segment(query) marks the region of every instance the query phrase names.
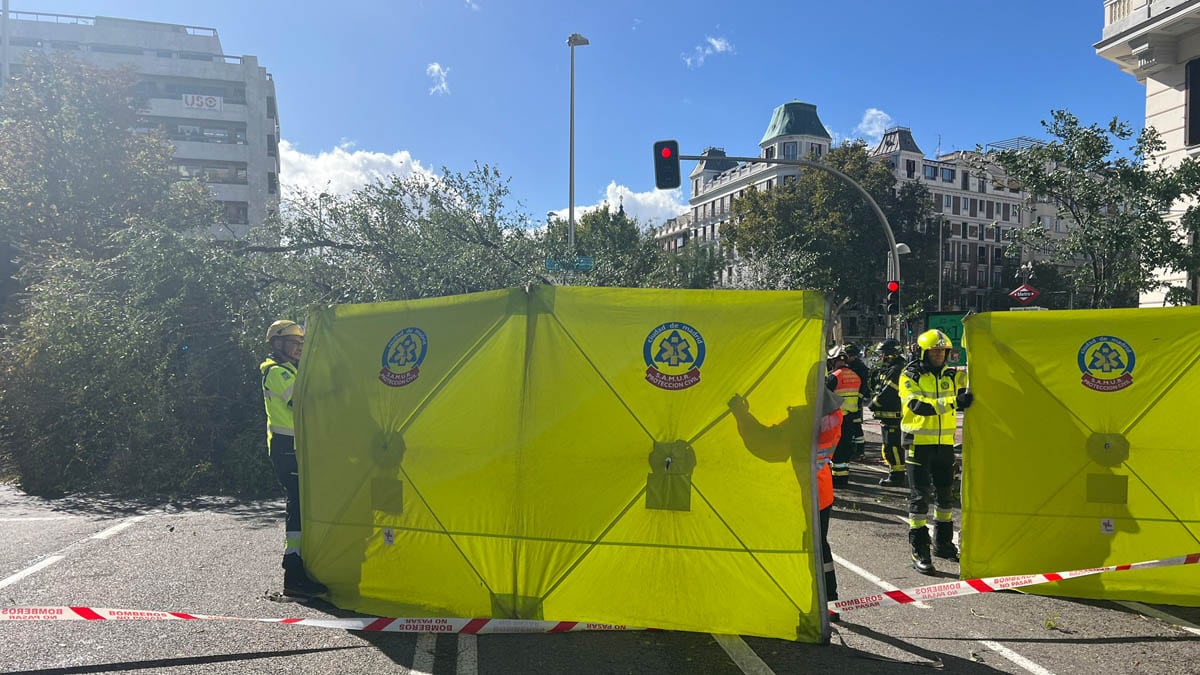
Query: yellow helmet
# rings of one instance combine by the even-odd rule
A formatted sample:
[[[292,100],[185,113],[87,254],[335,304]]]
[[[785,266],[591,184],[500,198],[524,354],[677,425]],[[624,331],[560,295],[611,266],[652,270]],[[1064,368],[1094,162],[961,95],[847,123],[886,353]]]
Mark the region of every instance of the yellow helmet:
[[[952,349],[953,345],[952,341],[946,334],[939,330],[931,329],[920,334],[917,339],[917,343],[921,349],[921,357],[923,358],[926,352],[932,349]]]
[[[275,338],[291,336],[304,337],[305,333],[303,328],[293,321],[287,320],[278,320],[271,324],[267,331],[266,340],[268,344]]]

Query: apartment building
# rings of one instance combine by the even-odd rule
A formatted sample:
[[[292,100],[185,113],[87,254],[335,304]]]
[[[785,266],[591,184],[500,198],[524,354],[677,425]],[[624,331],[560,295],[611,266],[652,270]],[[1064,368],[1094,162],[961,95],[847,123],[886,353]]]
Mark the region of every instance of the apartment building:
[[[1200,0],[1103,0],[1104,21],[1101,41],[1094,45],[1097,54],[1113,63],[1145,85],[1146,99],[1145,125],[1158,131],[1167,147],[1157,158],[1165,167],[1176,166],[1183,158],[1200,156]],[[1159,279],[1169,285],[1191,288],[1194,303],[1200,304],[1200,283],[1197,270],[1187,273],[1160,272]],[[1164,291],[1158,290],[1139,297],[1139,306],[1164,306],[1166,298]]]
[[[174,163],[181,177],[203,179],[214,199],[222,205],[229,231],[238,236],[279,208],[279,122],[273,78],[254,56],[225,55],[216,29],[115,18],[9,11],[2,30],[7,38],[7,49],[0,48],[0,68],[17,76],[30,52],[66,53],[99,67],[132,67],[139,77],[139,91],[149,101],[141,119],[141,130],[162,129],[175,146]]]
[[[942,299],[946,309],[986,311],[1007,306],[1007,302],[997,303],[999,292],[1006,293],[1023,282],[1018,276],[1022,260],[1011,259],[1004,253],[1012,230],[1033,224],[1046,227],[1052,236],[1065,234],[1068,226],[1058,215],[1054,204],[1044,200],[1029,204],[1028,195],[1004,176],[980,170],[981,156],[975,151],[956,151],[927,158],[916,143],[909,128],[897,126],[887,130],[870,154],[874,160],[885,162],[898,180],[922,183],[930,192],[933,215],[943,223],[942,276],[944,287],[956,290]],[[1028,138],[1018,138],[989,144],[987,150],[1022,149],[1038,142]]]
[[[690,174],[691,188],[690,208],[687,213],[669,221],[655,232],[656,239],[665,250],[677,250],[689,241],[696,241],[703,245],[714,245],[720,240],[720,226],[732,218],[732,201],[750,189],[769,189],[778,184],[795,179],[801,167],[757,162],[739,162],[729,159],[723,148],[709,147],[701,153],[702,157]],[[805,159],[820,156],[829,151],[832,138],[820,120],[815,105],[798,101],[792,101],[776,107],[759,145],[759,158]],[[721,272],[721,282],[730,281],[737,270],[731,265]]]

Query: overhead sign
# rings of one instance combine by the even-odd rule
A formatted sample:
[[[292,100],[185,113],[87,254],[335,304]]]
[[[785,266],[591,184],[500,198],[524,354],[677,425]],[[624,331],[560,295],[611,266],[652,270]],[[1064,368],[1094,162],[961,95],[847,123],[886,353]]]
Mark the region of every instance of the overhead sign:
[[[223,97],[210,95],[188,94],[182,94],[182,104],[185,109],[202,110],[217,112],[221,111],[223,107]]]
[[[1009,293],[1008,296],[1023,304],[1027,304],[1040,296],[1040,291],[1026,283],[1024,283]]]
[[[952,340],[953,348],[947,361],[947,365],[954,366],[967,366],[967,355],[966,350],[962,348],[962,339],[964,332],[962,320],[966,316],[966,312],[932,312],[927,314],[927,329],[937,329],[946,334]]]
[[[590,256],[578,256],[574,258],[559,259],[549,258],[545,259],[545,268],[549,271],[573,270],[578,271],[590,271],[594,265],[594,259]]]

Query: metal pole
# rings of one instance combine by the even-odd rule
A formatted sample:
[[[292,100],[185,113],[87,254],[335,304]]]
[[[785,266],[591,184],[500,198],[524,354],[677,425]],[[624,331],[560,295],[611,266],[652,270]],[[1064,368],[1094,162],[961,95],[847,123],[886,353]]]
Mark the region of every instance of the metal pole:
[[[944,263],[943,259],[944,255],[944,245],[943,241],[945,225],[944,219],[939,219],[938,260],[937,308],[940,313],[943,307],[943,289]]]
[[[574,71],[574,44],[571,44],[570,49],[570,138],[569,183],[569,248],[571,255],[574,255],[575,225],[574,216],[574,88],[575,84]]]
[[[2,7],[2,15],[0,15],[0,93],[4,90],[10,77],[9,27],[9,0],[3,0]]]

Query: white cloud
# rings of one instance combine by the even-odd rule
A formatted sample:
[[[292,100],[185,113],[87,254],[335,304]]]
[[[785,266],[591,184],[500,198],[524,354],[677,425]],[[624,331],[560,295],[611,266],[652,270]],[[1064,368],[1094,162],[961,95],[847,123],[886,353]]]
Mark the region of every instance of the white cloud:
[[[284,139],[279,144],[281,167],[280,171],[282,195],[285,199],[294,196],[297,191],[345,195],[378,179],[391,175],[406,176],[417,172],[433,176],[437,175],[412,158],[408,151],[400,151],[392,154],[353,149],[353,142],[344,142],[330,151],[323,151],[315,155],[304,153]]]
[[[480,11],[480,5],[472,0],[465,0],[467,5],[471,10],[476,11]]]
[[[440,63],[434,62],[427,65],[426,74],[433,80],[434,86],[429,90],[430,95],[439,94],[449,94],[449,89],[447,79],[449,68],[443,67]]]
[[[691,53],[682,54],[681,58],[689,69],[700,68],[709,56],[716,54],[735,53],[735,47],[729,40],[723,37],[716,37],[706,36],[703,43],[694,47]]]
[[[675,217],[686,211],[689,207],[683,199],[681,190],[654,190],[646,192],[634,192],[629,188],[611,181],[605,191],[605,198],[596,204],[584,206],[576,206],[576,221],[585,213],[600,209],[606,204],[614,211],[622,205],[629,216],[636,219],[643,225],[662,225],[667,219]],[[563,208],[554,212],[559,218],[566,219],[568,215],[568,208]]]
[[[632,30],[637,31],[638,27],[642,22],[642,20],[638,18],[633,18],[633,21]]]
[[[886,130],[894,125],[892,117],[882,110],[875,108],[869,108],[864,113],[861,121],[852,134],[858,136],[870,141],[878,142],[882,135]]]

